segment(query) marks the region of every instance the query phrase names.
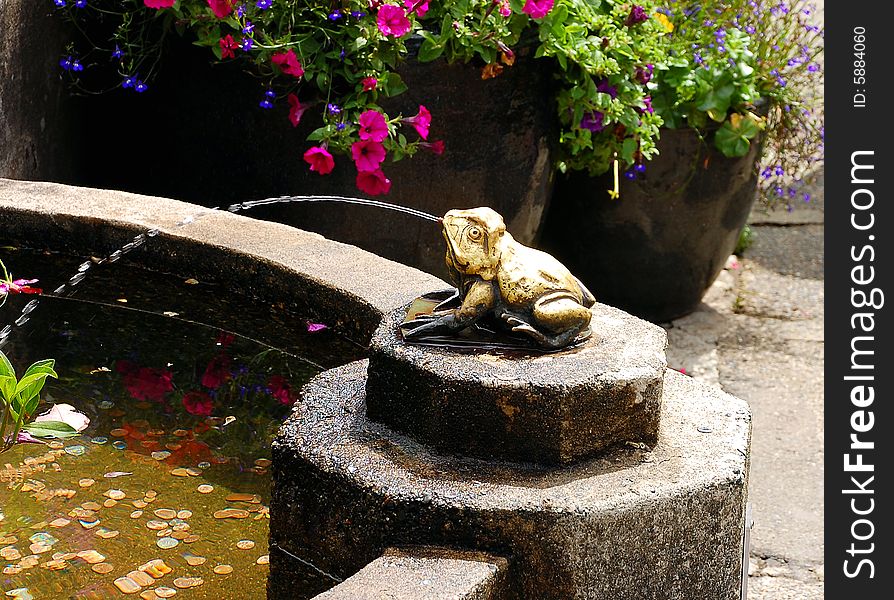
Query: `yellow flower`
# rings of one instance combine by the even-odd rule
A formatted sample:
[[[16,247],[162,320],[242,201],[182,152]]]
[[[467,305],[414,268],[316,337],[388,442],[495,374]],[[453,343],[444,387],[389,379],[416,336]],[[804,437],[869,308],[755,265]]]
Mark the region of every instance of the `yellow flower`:
[[[662,13],[656,13],[655,17],[665,28],[669,32],[673,32],[674,26],[671,22],[667,17],[667,16]]]

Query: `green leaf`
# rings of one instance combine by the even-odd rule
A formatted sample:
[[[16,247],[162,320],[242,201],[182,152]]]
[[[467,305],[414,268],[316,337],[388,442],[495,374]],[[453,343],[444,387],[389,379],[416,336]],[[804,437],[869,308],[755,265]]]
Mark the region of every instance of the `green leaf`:
[[[750,148],[750,140],[756,137],[761,129],[757,120],[750,114],[742,115],[734,113],[715,134],[715,145],[726,157],[740,157],[746,155]]]
[[[32,374],[39,373],[47,373],[54,377],[58,377],[54,371],[55,361],[54,359],[45,359],[34,362],[26,371],[23,377],[26,377]]]
[[[15,376],[4,375],[0,375],[0,394],[6,402],[10,402],[12,398],[15,394],[16,380]]]
[[[421,45],[418,52],[418,60],[423,63],[432,61],[440,57],[443,53],[445,49],[445,45],[436,43],[432,38],[426,36],[426,38]]]
[[[384,86],[385,94],[390,97],[398,95],[406,91],[408,88],[401,78],[397,73],[391,72],[387,75]]]
[[[14,378],[16,377],[15,371],[12,365],[4,353],[0,350],[0,376],[10,376]]]
[[[21,428],[35,437],[42,438],[58,438],[62,439],[76,436],[78,433],[75,429],[66,423],[59,421],[42,421],[25,425]]]

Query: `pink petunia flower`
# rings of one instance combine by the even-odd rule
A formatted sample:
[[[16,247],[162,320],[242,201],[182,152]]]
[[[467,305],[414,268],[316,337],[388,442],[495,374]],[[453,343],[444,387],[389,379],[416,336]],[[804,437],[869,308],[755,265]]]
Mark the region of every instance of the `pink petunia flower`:
[[[379,8],[377,15],[377,26],[380,32],[385,36],[400,37],[404,35],[410,30],[411,24],[405,13],[404,9],[394,5],[386,4]]]
[[[168,8],[172,7],[176,0],[144,0],[144,5],[149,8],[160,9]]]
[[[268,381],[267,388],[268,392],[281,403],[285,405],[292,405],[297,398],[297,391],[293,390],[290,384],[285,378],[280,375],[272,375]]]
[[[408,14],[414,12],[420,18],[425,16],[429,9],[429,0],[404,0],[403,4]]]
[[[0,295],[15,294],[38,294],[42,293],[42,289],[30,287],[30,284],[38,282],[38,279],[32,279],[30,280],[22,279],[10,281],[0,281]]]
[[[214,405],[212,399],[207,393],[200,391],[191,391],[183,395],[182,403],[186,411],[192,415],[201,416],[208,416],[212,414]]]
[[[387,138],[388,134],[388,126],[383,114],[374,110],[367,110],[360,115],[359,120],[360,129],[359,136],[361,140],[371,140],[375,142],[381,142]]]
[[[443,140],[438,140],[430,143],[426,142],[419,143],[419,146],[429,150],[435,154],[439,156],[443,154],[445,150],[445,144]]]
[[[49,411],[38,416],[34,420],[34,422],[52,422],[54,421],[66,423],[78,432],[85,430],[91,421],[87,416],[68,404],[53,404]]]
[[[512,13],[511,7],[509,1],[510,0],[495,0],[495,2],[499,2],[499,6],[498,9],[500,13],[504,18],[509,17]]]
[[[522,10],[522,12],[534,19],[539,19],[545,17],[550,12],[554,5],[554,0],[526,0],[525,4]]]
[[[334,160],[331,154],[323,147],[317,146],[309,149],[304,153],[303,158],[310,166],[310,170],[317,172],[321,175],[325,175],[331,172],[334,168]]]
[[[380,168],[373,171],[362,171],[358,172],[356,180],[356,187],[363,192],[370,195],[381,195],[386,194],[390,191],[391,185],[391,180],[386,177]]]
[[[309,108],[309,104],[301,104],[299,98],[293,93],[291,93],[286,97],[290,107],[289,110],[289,120],[293,127],[297,127],[301,119],[304,112]]]
[[[365,77],[361,82],[363,91],[366,92],[372,91],[376,89],[378,82],[376,78],[372,77]]]
[[[219,19],[223,19],[230,15],[233,11],[232,0],[207,0],[207,3],[216,17]]]
[[[374,171],[380,168],[380,164],[384,161],[386,154],[384,147],[381,143],[371,140],[362,140],[352,144],[351,148],[352,156],[358,171]]]
[[[423,105],[419,106],[418,114],[413,117],[403,119],[402,121],[411,125],[414,127],[422,139],[427,139],[431,122],[431,115],[427,108]]]
[[[235,58],[234,50],[238,49],[239,45],[230,34],[229,34],[219,40],[219,44],[221,51],[221,59],[231,58]]]
[[[222,353],[214,357],[208,364],[201,380],[201,384],[206,387],[211,389],[215,389],[231,378],[230,369],[232,365],[232,357]]]
[[[271,61],[279,67],[283,73],[298,78],[304,75],[304,70],[293,49],[290,49],[286,52],[276,53],[271,56]]]

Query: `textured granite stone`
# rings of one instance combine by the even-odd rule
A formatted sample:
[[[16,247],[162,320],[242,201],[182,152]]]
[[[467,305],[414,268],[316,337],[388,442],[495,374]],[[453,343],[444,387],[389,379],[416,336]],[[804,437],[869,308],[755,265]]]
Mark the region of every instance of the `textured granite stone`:
[[[614,444],[625,442],[655,444],[658,428],[663,377],[667,365],[665,356],[666,336],[664,329],[611,307],[597,303],[592,310],[592,336],[582,346],[551,354],[470,353],[405,343],[397,330],[407,311],[401,308],[387,315],[371,339],[369,374],[366,396],[369,417],[438,450],[483,458],[556,464],[566,464],[594,454]]]
[[[412,548],[403,550],[391,549],[339,585],[315,597],[314,600],[495,600],[501,597],[507,563],[506,559],[475,552],[460,552],[441,549]]]
[[[738,600],[741,581],[743,537],[751,417],[747,403],[672,371],[666,372],[658,440],[652,451],[620,446],[593,459],[560,469],[441,455],[366,418],[365,395],[367,362],[361,361],[327,371],[308,383],[273,445],[274,486],[271,504],[271,575],[268,588],[271,600],[291,599],[298,562],[288,554],[299,556],[327,572],[346,578],[380,556],[387,547],[418,544],[479,550],[509,557],[506,598],[548,600],[626,598],[641,600]]]

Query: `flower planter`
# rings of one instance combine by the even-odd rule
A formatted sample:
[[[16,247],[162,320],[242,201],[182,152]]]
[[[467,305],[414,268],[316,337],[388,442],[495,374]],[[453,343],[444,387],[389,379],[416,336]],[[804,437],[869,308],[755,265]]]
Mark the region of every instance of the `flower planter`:
[[[117,93],[84,99],[85,121],[90,126],[83,151],[90,156],[92,170],[85,184],[166,196],[212,206],[281,195],[329,195],[364,196],[355,186],[356,170],[349,157],[336,157],[335,171],[325,177],[310,171],[301,156],[313,143],[304,138],[320,125],[318,105],[306,112],[298,128],[290,126],[284,101],[271,111],[258,108],[264,88],[233,64],[209,64],[208,52],[177,39],[155,84],[143,94]],[[538,233],[552,186],[552,154],[549,141],[557,138],[550,71],[545,62],[519,52],[518,61],[498,78],[482,81],[480,67],[460,64],[449,65],[443,60],[422,64],[409,60],[401,73],[410,91],[382,102],[391,115],[413,116],[422,103],[433,113],[429,141],[444,140],[447,148],[441,157],[422,149],[415,157],[382,166],[393,183],[390,194],[377,198],[441,215],[450,209],[488,205],[505,216],[510,231],[520,240],[530,244]],[[400,214],[362,206],[312,203],[271,206],[254,211],[250,215],[282,222],[368,249],[383,256],[441,275],[444,268],[443,244],[436,224]]]
[[[692,129],[668,130],[663,130],[659,143],[660,155],[646,164],[647,171],[631,181],[622,178],[620,198],[613,201],[606,192],[614,185],[610,174],[594,178],[578,173],[557,179],[554,197],[544,228],[542,247],[551,252],[564,263],[592,290],[598,301],[616,306],[641,317],[657,322],[665,322],[693,311],[733,250],[756,198],[757,176],[754,163],[759,155],[759,144],[752,144],[749,153],[741,158],[726,158],[716,150],[711,140],[702,141]]]

